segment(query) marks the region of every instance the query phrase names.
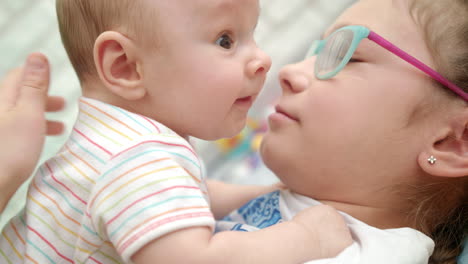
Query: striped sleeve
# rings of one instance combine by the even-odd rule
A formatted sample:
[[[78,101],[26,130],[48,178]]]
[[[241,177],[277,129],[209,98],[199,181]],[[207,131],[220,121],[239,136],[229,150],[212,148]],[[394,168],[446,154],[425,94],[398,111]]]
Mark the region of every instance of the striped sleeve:
[[[128,262],[131,256],[148,243],[168,233],[189,227],[207,226],[213,229],[215,221],[210,210],[206,187],[201,171],[200,163],[196,154],[186,141],[178,137],[158,135],[145,138],[127,147],[113,157],[95,185],[88,208],[94,227],[103,238],[112,242],[120,256]]]

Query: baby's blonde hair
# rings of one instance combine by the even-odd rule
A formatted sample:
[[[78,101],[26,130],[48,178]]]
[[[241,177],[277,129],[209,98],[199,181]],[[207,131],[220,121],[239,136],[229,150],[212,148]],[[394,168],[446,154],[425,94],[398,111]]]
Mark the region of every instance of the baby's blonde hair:
[[[150,16],[151,12],[148,7],[143,6],[146,0],[56,0],[56,8],[62,41],[67,52],[70,60],[82,84],[85,80],[98,76],[95,66],[93,56],[93,52],[95,41],[101,33],[112,30],[117,31],[131,38],[141,40],[145,37],[150,37],[151,33],[145,30],[146,25],[151,24],[150,18],[155,19]]]

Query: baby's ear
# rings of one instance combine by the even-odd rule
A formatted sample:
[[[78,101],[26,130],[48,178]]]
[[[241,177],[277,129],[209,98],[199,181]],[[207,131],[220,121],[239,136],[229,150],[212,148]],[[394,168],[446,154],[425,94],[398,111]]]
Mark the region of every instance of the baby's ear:
[[[95,42],[94,51],[94,60],[100,79],[103,83],[113,94],[128,100],[138,100],[145,96],[146,90],[144,87],[137,47],[133,41],[120,33],[112,31],[107,31],[100,35]]]
[[[447,121],[446,125],[441,127],[438,135],[436,135],[427,147],[419,154],[418,161],[420,167],[427,173],[433,176],[444,177],[463,177],[468,175],[468,109],[465,109],[456,116]]]

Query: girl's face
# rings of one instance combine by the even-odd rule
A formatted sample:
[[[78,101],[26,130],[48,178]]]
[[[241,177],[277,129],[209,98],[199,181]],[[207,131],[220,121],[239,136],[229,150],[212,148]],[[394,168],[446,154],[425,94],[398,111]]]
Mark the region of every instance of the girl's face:
[[[334,78],[327,80],[317,80],[314,75],[315,57],[309,58],[297,64],[287,66],[279,73],[283,94],[279,101],[276,112],[269,117],[270,130],[265,136],[261,150],[264,161],[279,177],[286,185],[296,192],[322,200],[344,200],[348,201],[368,199],[379,195],[383,189],[412,178],[404,177],[417,170],[417,158],[425,136],[421,128],[427,124],[424,112],[420,111],[434,88],[429,78],[412,66],[366,38],[358,48],[353,58],[357,62],[351,62]],[[361,0],[342,14],[324,35],[326,36],[338,28],[347,25],[363,25],[379,34],[410,54],[433,68],[433,63],[419,27],[411,18],[405,1],[385,0]]]

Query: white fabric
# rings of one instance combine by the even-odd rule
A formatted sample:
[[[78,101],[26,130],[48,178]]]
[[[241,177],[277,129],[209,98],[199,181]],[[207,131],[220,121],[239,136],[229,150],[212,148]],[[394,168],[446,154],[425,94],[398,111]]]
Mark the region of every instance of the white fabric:
[[[307,264],[336,264],[340,263],[353,264],[377,264],[375,263],[384,264],[427,264],[434,247],[434,242],[427,236],[416,230],[409,228],[388,229],[384,230],[372,227],[344,213],[342,213],[352,233],[355,242],[335,258],[318,260],[307,262]],[[284,221],[289,220],[298,212],[308,207],[321,204],[313,199],[286,191],[282,191],[280,197],[280,210]]]
[[[403,228],[382,230],[368,225],[354,218],[347,214],[340,212],[343,216],[353,236],[354,243],[334,258],[324,259],[307,262],[307,264],[407,264],[427,264],[430,257],[433,251],[434,243],[430,238],[418,231],[410,228]],[[227,231],[238,231],[249,232],[254,231],[274,225],[281,222],[290,220],[299,212],[310,207],[320,205],[321,203],[313,199],[287,191],[276,191],[271,193],[263,195],[252,200],[240,208],[231,213],[221,221],[216,222],[216,232]]]

